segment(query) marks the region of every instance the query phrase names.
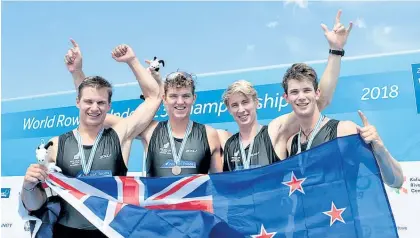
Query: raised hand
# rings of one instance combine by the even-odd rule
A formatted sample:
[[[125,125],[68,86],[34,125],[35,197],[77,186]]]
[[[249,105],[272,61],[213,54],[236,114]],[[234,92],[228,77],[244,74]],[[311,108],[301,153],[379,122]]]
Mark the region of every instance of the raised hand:
[[[321,24],[321,26],[324,31],[325,36],[328,41],[330,48],[334,50],[342,50],[344,47],[353,25],[351,21],[348,28],[345,28],[343,24],[340,21],[340,19],[342,11],[340,9],[337,13],[334,26],[331,32],[325,24]]]
[[[80,48],[76,42],[72,39],[70,39],[71,43],[72,43],[73,47],[69,49],[67,53],[64,58],[65,63],[70,73],[72,73],[74,72],[82,69],[82,55],[80,49]]]
[[[124,44],[116,46],[111,53],[113,59],[114,59],[118,62],[123,62],[128,63],[136,58],[136,57],[133,50],[127,45]]]
[[[358,113],[362,121],[363,125],[363,127],[358,127],[357,129],[358,131],[365,143],[369,144],[370,143],[374,146],[382,146],[384,145],[382,140],[379,135],[375,127],[369,123],[367,118],[359,109]]]

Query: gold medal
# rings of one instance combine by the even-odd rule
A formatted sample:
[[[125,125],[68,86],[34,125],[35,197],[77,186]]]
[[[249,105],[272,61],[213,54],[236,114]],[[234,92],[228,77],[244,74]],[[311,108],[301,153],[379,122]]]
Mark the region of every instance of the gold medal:
[[[175,175],[179,175],[181,172],[181,167],[176,165],[173,167],[172,168],[172,173]]]

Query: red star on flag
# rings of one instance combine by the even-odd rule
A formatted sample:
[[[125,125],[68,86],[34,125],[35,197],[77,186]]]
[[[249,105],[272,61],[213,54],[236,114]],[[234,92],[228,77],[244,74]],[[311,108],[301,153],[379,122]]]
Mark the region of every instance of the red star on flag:
[[[305,178],[297,179],[292,170],[292,173],[291,180],[283,183],[284,184],[288,186],[289,186],[290,190],[289,193],[289,197],[295,191],[297,190],[304,194],[305,194],[304,189],[303,191],[302,183],[307,179]]]
[[[342,218],[342,214],[345,210],[346,208],[337,209],[334,203],[335,202],[332,202],[331,209],[330,211],[323,212],[325,215],[330,216],[330,226],[332,226],[336,220],[341,221],[343,223],[345,223],[344,219]]]
[[[259,234],[255,235],[251,235],[252,238],[271,238],[278,232],[275,232],[267,233],[263,225],[261,226],[261,230]]]

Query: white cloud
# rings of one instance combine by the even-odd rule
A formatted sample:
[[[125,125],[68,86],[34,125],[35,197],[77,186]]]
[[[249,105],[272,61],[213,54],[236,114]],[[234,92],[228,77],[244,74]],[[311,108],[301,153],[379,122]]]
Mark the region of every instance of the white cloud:
[[[249,51],[254,51],[255,49],[255,45],[251,44],[249,44],[246,46],[246,50]]]
[[[278,26],[279,22],[277,21],[273,21],[268,23],[265,25],[269,28],[276,28]]]
[[[294,5],[299,7],[302,8],[307,8],[308,6],[308,0],[288,0],[284,1],[284,4],[285,6],[289,4],[294,4]]]
[[[359,28],[367,28],[366,24],[363,18],[359,18],[359,16],[354,23],[355,26]]]

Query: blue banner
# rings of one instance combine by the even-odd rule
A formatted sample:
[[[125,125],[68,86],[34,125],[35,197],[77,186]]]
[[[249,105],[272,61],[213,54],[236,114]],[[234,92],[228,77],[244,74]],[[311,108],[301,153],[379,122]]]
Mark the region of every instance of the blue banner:
[[[362,124],[356,110],[362,110],[379,132],[387,147],[398,161],[418,161],[420,137],[419,115],[417,111],[415,88],[418,88],[418,78],[413,88],[414,71],[410,67],[419,57],[419,52],[409,54],[393,55],[370,58],[350,59],[342,63],[341,74],[332,102],[324,111],[327,116],[340,120],[350,120]],[[73,92],[48,96],[24,99],[8,99],[2,101],[2,166],[1,170],[2,176],[14,176],[23,175],[30,163],[36,163],[35,150],[42,140],[46,140],[71,130],[79,125],[78,110],[75,106],[76,93]],[[198,122],[207,124],[216,128],[228,130],[235,134],[238,129],[236,124],[221,100],[221,96],[228,84],[240,79],[248,80],[254,84],[258,92],[259,101],[258,118],[261,124],[268,124],[272,119],[291,111],[290,107],[282,97],[283,91],[280,82],[286,67],[269,67],[261,69],[244,70],[203,75],[199,77],[197,87],[197,100],[192,110],[192,119]],[[133,82],[133,86],[115,87],[111,113],[124,117],[130,114],[142,101],[138,98],[141,93],[137,84]],[[142,171],[143,147],[139,140],[133,141],[128,167],[130,172],[137,172]],[[156,115],[155,120],[167,120],[167,115],[162,106]],[[325,64],[315,64],[315,69],[320,73],[324,68]]]
[[[392,72],[364,75],[350,76],[340,78],[332,103],[324,112],[332,114],[354,112],[358,110],[386,110],[390,108],[408,109],[413,107],[415,102],[412,96],[412,85],[403,83],[400,79],[410,76],[403,72]],[[79,124],[78,109],[73,105],[72,107],[64,107],[2,114],[2,139],[10,139],[44,137],[52,137],[66,132],[74,128]],[[205,124],[215,123],[234,122],[221,98],[225,89],[215,90],[197,92],[197,100],[192,110],[192,119]],[[280,84],[255,85],[259,97],[258,119],[262,120],[275,118],[291,111],[290,107],[282,96],[284,92]],[[142,101],[137,99],[113,102],[110,114],[126,117],[132,113]],[[167,115],[162,105],[155,117],[156,120],[167,120]]]
[[[416,103],[417,113],[420,113],[420,64],[412,64],[412,71],[413,83],[415,91]]]

